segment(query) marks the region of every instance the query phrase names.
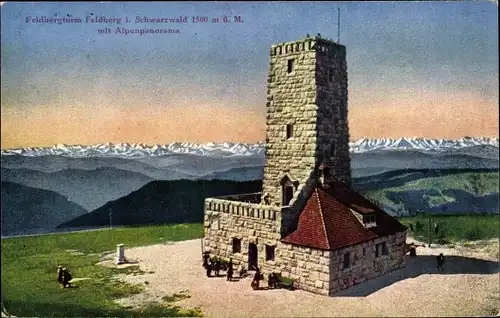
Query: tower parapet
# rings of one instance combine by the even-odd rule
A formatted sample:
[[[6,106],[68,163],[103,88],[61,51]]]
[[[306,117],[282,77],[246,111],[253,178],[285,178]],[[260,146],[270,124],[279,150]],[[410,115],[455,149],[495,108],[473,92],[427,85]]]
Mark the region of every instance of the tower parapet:
[[[271,46],[270,53],[271,57],[275,56],[279,56],[303,52],[308,51],[314,51],[323,52],[329,54],[343,54],[345,59],[345,46],[339,44],[330,40],[325,39],[318,37],[308,37],[304,39],[296,41],[276,44]]]

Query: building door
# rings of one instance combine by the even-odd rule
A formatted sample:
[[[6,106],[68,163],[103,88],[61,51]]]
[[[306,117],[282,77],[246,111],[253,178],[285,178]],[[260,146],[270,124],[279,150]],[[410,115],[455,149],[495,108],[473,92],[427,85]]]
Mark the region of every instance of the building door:
[[[258,266],[258,254],[257,245],[253,243],[251,243],[249,244],[248,263],[248,270],[256,270]]]

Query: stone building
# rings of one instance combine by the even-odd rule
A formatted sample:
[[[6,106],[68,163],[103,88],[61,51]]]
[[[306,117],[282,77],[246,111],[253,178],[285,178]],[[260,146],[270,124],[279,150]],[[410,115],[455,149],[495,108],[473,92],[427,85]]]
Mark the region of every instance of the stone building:
[[[264,274],[276,272],[295,281],[295,286],[313,292],[328,295],[405,265],[404,246],[406,239],[406,228],[395,219],[350,188],[351,176],[350,168],[347,102],[347,68],[345,47],[334,42],[316,37],[302,40],[274,45],[270,49],[270,68],[268,80],[266,158],[262,192],[205,199],[205,209],[203,249],[212,255],[232,259],[235,264],[242,262],[251,270],[258,266]]]

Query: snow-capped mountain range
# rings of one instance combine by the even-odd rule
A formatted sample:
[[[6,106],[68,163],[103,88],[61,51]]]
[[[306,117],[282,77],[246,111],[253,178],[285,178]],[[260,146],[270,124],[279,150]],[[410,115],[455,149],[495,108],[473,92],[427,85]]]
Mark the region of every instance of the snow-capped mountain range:
[[[210,143],[202,144],[173,142],[165,145],[148,146],[141,143],[135,144],[124,143],[114,144],[109,143],[87,146],[58,144],[52,147],[43,148],[39,147],[1,150],[1,156],[17,155],[33,157],[40,156],[55,155],[71,157],[99,157],[103,156],[122,157],[135,157],[160,156],[175,154],[187,154],[216,157],[241,156],[265,156],[265,143],[261,142],[255,144],[235,143],[226,142],[222,143]],[[499,137],[465,137],[457,140],[415,138],[401,138],[397,139],[387,138],[372,139],[364,138],[350,143],[350,152],[355,153],[362,153],[376,150],[395,151],[414,150],[428,152],[443,152],[476,146],[482,146],[499,147]]]

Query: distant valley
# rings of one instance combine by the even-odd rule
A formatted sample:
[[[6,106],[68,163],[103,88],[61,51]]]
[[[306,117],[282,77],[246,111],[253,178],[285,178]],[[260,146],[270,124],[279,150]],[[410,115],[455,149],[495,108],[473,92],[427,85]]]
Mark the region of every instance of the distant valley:
[[[51,148],[34,148],[2,150],[1,160],[2,192],[2,211],[8,211],[9,218],[3,223],[2,236],[12,232],[12,215],[19,214],[20,219],[26,219],[28,215],[37,211],[36,204],[41,204],[40,213],[46,213],[51,209],[61,216],[50,218],[52,222],[40,224],[54,228],[64,223],[94,226],[97,218],[82,217],[89,212],[96,216],[109,207],[116,205],[118,213],[131,213],[136,215],[130,219],[139,222],[142,214],[147,222],[169,222],[182,216],[190,220],[200,220],[199,206],[203,198],[194,194],[200,191],[215,193],[196,182],[210,184],[210,180],[237,181],[247,187],[250,181],[263,179],[264,144],[254,144],[211,143],[203,145],[175,143],[169,145],[151,147],[140,144],[106,144],[91,146],[75,146],[57,145]],[[391,214],[408,214],[424,211],[436,213],[493,213],[498,210],[498,145],[498,138],[466,138],[455,141],[402,138],[398,139],[363,139],[351,144],[351,164],[355,187],[382,206]],[[168,200],[157,204],[148,218],[142,211],[141,205],[134,203],[124,210],[122,202],[133,195],[140,202],[150,195],[157,199],[161,197],[157,189],[169,189],[165,194],[168,198],[177,191],[170,184],[181,184],[179,180],[185,180],[182,187],[191,195]],[[178,207],[177,217],[160,218],[161,213],[156,210],[160,207],[173,213],[173,201]],[[23,204],[31,197],[40,198],[30,203],[30,209],[22,209]],[[188,211],[193,206],[199,207]]]
[[[424,212],[440,214],[481,213],[498,213],[498,171],[485,170],[481,171],[437,170],[403,170],[372,176],[354,179],[353,188],[364,194],[392,215],[411,215]],[[157,224],[184,222],[201,222],[203,218],[204,198],[231,194],[261,192],[261,180],[240,182],[217,180],[179,180],[177,181],[154,181],[126,196],[111,202],[98,209],[60,225],[59,227],[104,226],[109,224],[109,212],[113,210],[113,222],[120,225]]]

